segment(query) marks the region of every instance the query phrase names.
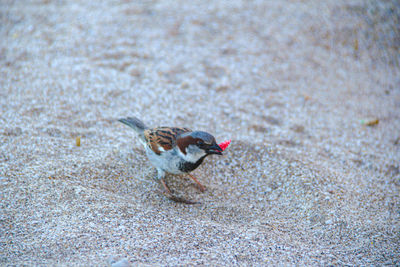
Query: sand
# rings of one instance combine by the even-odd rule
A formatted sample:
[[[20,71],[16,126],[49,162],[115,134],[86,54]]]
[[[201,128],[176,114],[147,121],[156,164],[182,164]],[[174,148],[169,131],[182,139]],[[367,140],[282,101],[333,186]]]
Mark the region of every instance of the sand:
[[[398,2],[346,1],[13,1],[2,0],[0,4],[0,159],[1,226],[0,261],[1,266],[22,265],[58,266],[159,265],[400,265],[400,105],[399,28],[400,8]],[[160,186],[153,178],[156,172],[147,160],[134,132],[116,119],[135,115],[151,126],[183,126],[210,132],[221,142],[228,139],[233,141],[223,157],[211,156],[193,173],[208,189],[203,194],[187,176],[168,176],[166,180],[176,195],[201,202],[195,205],[176,204],[159,193]]]

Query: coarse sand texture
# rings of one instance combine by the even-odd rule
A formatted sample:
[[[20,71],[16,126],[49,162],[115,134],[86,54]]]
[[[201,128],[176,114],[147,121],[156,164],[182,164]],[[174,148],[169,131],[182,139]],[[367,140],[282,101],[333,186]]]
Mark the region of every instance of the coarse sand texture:
[[[251,1],[112,0],[96,1],[70,0],[0,0],[0,266],[159,266],[206,265],[216,266],[337,265],[363,266],[400,265],[400,5],[398,0],[380,1],[365,0],[288,1],[257,0]],[[232,139],[223,156],[210,156],[192,173],[208,189],[202,193],[188,176],[170,175],[165,178],[172,191],[184,198],[192,199],[200,204],[188,205],[171,201],[161,194],[154,167],[150,164],[135,133],[117,120],[134,115],[152,126],[180,126],[211,133],[219,143]]]

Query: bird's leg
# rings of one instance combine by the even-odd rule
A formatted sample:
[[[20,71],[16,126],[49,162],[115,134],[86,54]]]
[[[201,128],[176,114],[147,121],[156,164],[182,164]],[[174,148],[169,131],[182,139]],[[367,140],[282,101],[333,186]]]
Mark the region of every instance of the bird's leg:
[[[165,173],[163,170],[159,169],[157,169],[158,173],[158,178],[162,185],[164,190],[161,193],[171,200],[180,203],[191,204],[195,204],[198,203],[190,200],[189,200],[173,195],[171,191],[167,185],[164,179],[165,175]]]
[[[165,192],[172,195],[172,193],[168,186],[167,185],[164,179],[164,178],[166,174],[164,173],[166,172],[161,169],[157,168],[157,179],[162,185]]]
[[[165,191],[169,194],[172,195],[172,193],[166,183],[164,179],[162,178],[161,177],[160,181],[163,186]]]
[[[199,187],[201,192],[204,192],[206,190],[205,186],[202,185],[194,176],[189,173],[188,174],[192,180],[196,182],[196,183]]]

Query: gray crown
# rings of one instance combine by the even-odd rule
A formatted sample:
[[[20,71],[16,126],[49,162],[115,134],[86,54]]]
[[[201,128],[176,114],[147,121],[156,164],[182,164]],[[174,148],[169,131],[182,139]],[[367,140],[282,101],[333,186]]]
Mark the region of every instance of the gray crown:
[[[210,134],[206,132],[200,131],[193,131],[195,132],[191,132],[182,134],[182,136],[189,136],[189,135],[193,137],[193,138],[197,138],[201,139],[206,143],[213,144],[215,142],[215,138]]]

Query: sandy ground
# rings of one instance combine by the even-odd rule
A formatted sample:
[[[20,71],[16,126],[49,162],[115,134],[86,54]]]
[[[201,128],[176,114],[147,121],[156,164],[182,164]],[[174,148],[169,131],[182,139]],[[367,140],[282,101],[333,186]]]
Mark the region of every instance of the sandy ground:
[[[85,266],[104,266],[110,263],[109,257],[135,265],[246,265],[289,264],[332,265],[400,265],[400,130],[399,3],[394,1],[383,4],[365,1],[102,1],[2,1],[0,5],[0,156],[1,227],[0,265]],[[159,185],[153,178],[156,172],[147,161],[133,131],[115,120],[131,115],[138,116],[152,126],[184,126],[213,133],[219,142],[228,139],[234,140],[224,157],[209,157],[194,173],[208,189],[202,194],[188,177],[170,176],[166,179],[176,194],[202,202],[195,205],[177,204],[158,194]],[[76,137],[81,137],[81,146],[76,145]],[[366,125],[377,118],[378,124]]]

